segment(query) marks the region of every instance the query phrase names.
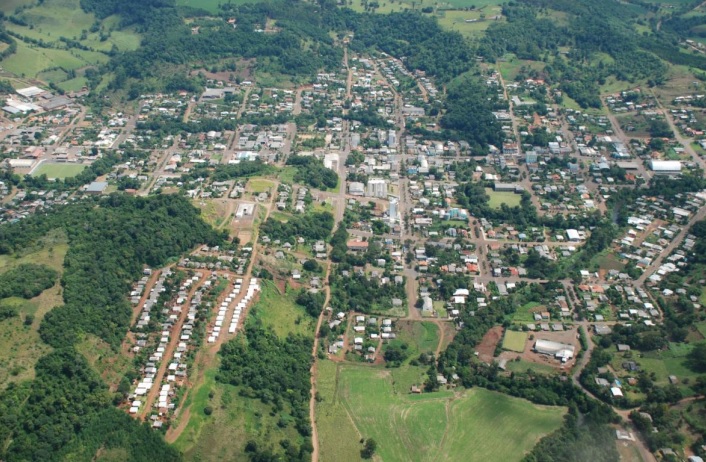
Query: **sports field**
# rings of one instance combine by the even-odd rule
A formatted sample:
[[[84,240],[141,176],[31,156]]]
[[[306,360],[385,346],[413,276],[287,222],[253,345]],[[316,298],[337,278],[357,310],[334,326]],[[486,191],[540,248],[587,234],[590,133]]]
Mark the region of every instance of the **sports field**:
[[[486,194],[490,197],[489,202],[490,207],[499,209],[504,202],[510,207],[520,206],[521,195],[511,192],[499,191],[495,191],[490,188],[485,188]]]
[[[515,331],[507,330],[504,337],[502,347],[503,349],[517,352],[521,353],[524,352],[526,342],[528,335],[526,332],[519,332]]]
[[[386,462],[401,461],[485,461],[489,460],[518,461],[533,447],[540,438],[561,426],[565,408],[536,406],[526,401],[479,388],[457,392],[441,392],[413,395],[401,388],[389,370],[353,365],[338,365],[323,360],[319,366],[321,403],[317,406],[317,418],[322,462],[354,459],[360,449],[359,438],[374,438],[377,443],[379,459]]]
[[[62,179],[75,176],[82,172],[86,167],[86,165],[57,163],[48,163],[44,162],[32,172],[32,176],[39,176],[45,174],[51,179]]]

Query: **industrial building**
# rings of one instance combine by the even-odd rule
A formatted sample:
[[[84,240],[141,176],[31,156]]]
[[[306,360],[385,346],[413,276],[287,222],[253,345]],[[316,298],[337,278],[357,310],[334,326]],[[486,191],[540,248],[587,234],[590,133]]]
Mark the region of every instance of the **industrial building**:
[[[387,198],[387,180],[380,178],[373,178],[369,180],[367,186],[367,196],[371,197],[382,198]]]
[[[561,360],[562,362],[566,362],[574,357],[575,347],[572,345],[543,339],[539,339],[535,342],[534,351],[541,354],[549,355]]]
[[[652,171],[659,174],[673,174],[681,172],[682,166],[681,161],[656,160],[652,159],[654,160],[650,160],[649,166]]]

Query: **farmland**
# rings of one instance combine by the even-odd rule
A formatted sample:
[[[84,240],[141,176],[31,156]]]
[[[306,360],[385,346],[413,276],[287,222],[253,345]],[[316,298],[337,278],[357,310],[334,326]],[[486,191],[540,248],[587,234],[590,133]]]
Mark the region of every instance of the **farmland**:
[[[75,176],[84,170],[87,166],[76,164],[70,164],[48,163],[43,163],[32,172],[32,176],[38,176],[45,175],[51,179],[62,179]]]
[[[141,38],[133,29],[119,29],[119,17],[113,16],[97,22],[101,26],[100,30],[88,33],[96,21],[94,16],[83,11],[80,7],[79,0],[47,0],[39,4],[32,5],[18,14],[21,19],[32,27],[11,23],[7,24],[6,28],[17,36],[17,52],[2,61],[3,68],[19,76],[42,79],[49,82],[66,83],[63,87],[67,89],[80,89],[85,82],[82,76],[83,68],[108,62],[108,54],[114,46],[119,50],[133,50],[138,48]],[[59,40],[63,38],[81,42],[81,48],[69,47]],[[27,1],[15,1],[16,6],[29,5]],[[32,44],[28,41],[36,41],[47,45]],[[69,75],[68,71],[76,71],[77,76]]]
[[[350,417],[361,437],[374,438],[378,443],[378,453],[381,459],[387,461],[463,460],[473,461],[490,460],[520,460],[523,454],[531,449],[540,437],[560,427],[564,410],[556,407],[539,407],[522,400],[477,388],[457,393],[441,392],[409,396],[408,390],[400,387],[390,371],[367,367],[344,365],[334,366],[325,362],[321,366],[323,400],[317,409],[322,428],[321,441],[322,460],[347,460],[358,446],[356,433],[351,432],[351,424],[346,422]],[[345,432],[340,431],[342,427],[349,429]],[[336,427],[336,435],[330,430]]]

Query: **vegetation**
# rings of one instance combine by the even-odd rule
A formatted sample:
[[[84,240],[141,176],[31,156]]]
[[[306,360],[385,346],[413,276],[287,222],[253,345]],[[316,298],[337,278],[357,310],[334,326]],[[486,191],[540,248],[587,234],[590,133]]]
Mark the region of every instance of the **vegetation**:
[[[323,189],[335,188],[338,182],[338,175],[333,170],[326,168],[321,160],[313,156],[291,156],[287,161],[287,165],[292,165],[297,167],[297,172],[294,177],[294,181],[306,184],[314,188]]]
[[[15,252],[34,243],[50,230],[64,229],[70,241],[62,279],[64,303],[46,315],[40,326],[41,339],[58,350],[39,360],[34,381],[18,386],[10,385],[0,397],[0,438],[3,442],[2,458],[6,460],[52,460],[65,458],[92,459],[100,448],[121,448],[134,460],[174,460],[180,458],[175,451],[164,444],[159,436],[110,405],[113,397],[83,357],[73,349],[82,332],[95,334],[116,348],[125,335],[132,312],[125,296],[145,265],[157,266],[200,243],[218,244],[222,238],[201,221],[196,210],[186,199],[176,196],[157,196],[146,199],[115,195],[102,199],[85,200],[45,214],[35,214],[17,223],[0,227],[3,253]]]
[[[328,212],[314,212],[309,214],[294,216],[286,222],[282,222],[271,217],[260,227],[261,235],[269,237],[272,240],[279,240],[295,244],[298,237],[302,237],[309,240],[326,240],[329,236],[332,230],[334,222],[333,216]]]
[[[257,398],[263,403],[271,406],[273,412],[279,416],[279,426],[286,427],[291,423],[298,431],[301,441],[277,446],[269,444],[265,446],[254,441],[247,443],[245,450],[252,461],[267,460],[286,456],[287,460],[308,460],[311,456],[310,426],[308,408],[310,386],[309,375],[312,359],[310,352],[312,347],[312,339],[301,336],[290,335],[282,340],[274,332],[255,325],[248,325],[245,330],[245,334],[225,344],[220,351],[221,365],[216,380],[239,387],[241,396],[248,398]]]
[[[338,413],[339,408],[348,409],[358,431],[366,441],[371,438],[375,441],[375,454],[383,460],[429,461],[440,457],[449,460],[517,460],[536,443],[536,439],[559,428],[565,410],[561,408],[534,406],[526,401],[478,388],[464,391],[456,397],[446,392],[417,395],[409,395],[408,381],[402,376],[421,369],[413,367],[385,371],[375,368],[347,365],[339,365],[337,373],[325,360],[320,366],[326,368],[324,373],[338,378],[335,384],[321,389],[322,397],[317,415],[338,415],[336,419],[326,424],[338,428],[347,428],[349,424],[346,412]],[[338,450],[332,444],[349,444],[334,442],[333,435],[322,435],[322,454],[332,456]],[[348,431],[336,440],[355,439],[355,432]]]
[[[46,266],[33,264],[22,264],[0,275],[0,299],[11,297],[21,297],[27,299],[33,298],[54,285],[58,275],[58,272]]]

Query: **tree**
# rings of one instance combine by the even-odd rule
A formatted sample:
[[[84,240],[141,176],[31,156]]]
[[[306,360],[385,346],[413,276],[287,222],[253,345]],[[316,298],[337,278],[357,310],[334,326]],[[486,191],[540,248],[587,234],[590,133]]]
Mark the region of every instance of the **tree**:
[[[371,459],[375,453],[377,448],[377,444],[375,440],[369,437],[364,443],[364,447],[361,451],[361,457],[364,459]]]
[[[688,366],[693,370],[697,372],[706,372],[706,342],[702,342],[694,346],[692,350],[688,355]]]

